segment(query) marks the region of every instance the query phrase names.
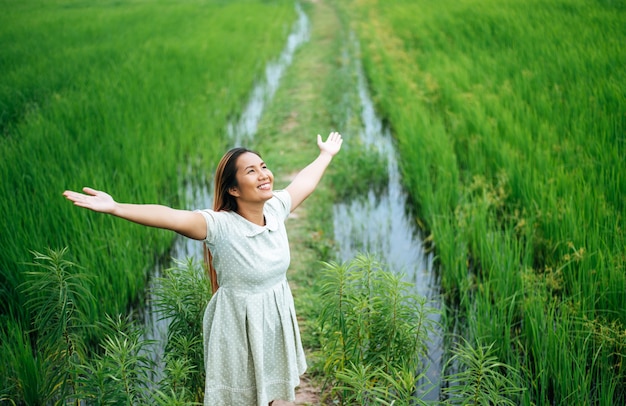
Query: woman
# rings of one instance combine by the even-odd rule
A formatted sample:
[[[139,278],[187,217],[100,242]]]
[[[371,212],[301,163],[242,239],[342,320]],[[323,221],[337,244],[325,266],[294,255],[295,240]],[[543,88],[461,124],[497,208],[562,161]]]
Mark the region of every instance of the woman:
[[[342,136],[333,131],[324,142],[318,134],[319,156],[301,171],[283,191],[273,191],[273,174],[258,154],[243,148],[234,148],[223,156],[216,171],[215,180],[214,210],[188,211],[157,205],[124,204],[115,202],[109,194],[86,187],[81,193],[66,190],[63,195],[77,206],[112,215],[147,226],[172,230],[189,238],[204,241],[210,252],[211,264],[217,276],[214,285],[219,286],[206,308],[203,325],[206,379],[204,405],[250,406],[271,404],[276,399],[295,400],[295,388],[306,368],[292,297],[286,277],[290,256],[284,219],[313,192],[333,157],[341,148]]]

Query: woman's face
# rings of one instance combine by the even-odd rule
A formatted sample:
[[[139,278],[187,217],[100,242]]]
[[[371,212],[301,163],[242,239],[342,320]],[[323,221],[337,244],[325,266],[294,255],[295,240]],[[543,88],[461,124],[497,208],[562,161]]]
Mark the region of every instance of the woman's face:
[[[239,156],[236,163],[237,169],[236,176],[237,182],[237,186],[230,188],[229,193],[237,198],[238,202],[264,202],[272,198],[273,183],[274,179],[272,172],[267,167],[264,161],[257,155],[250,152],[246,152]]]

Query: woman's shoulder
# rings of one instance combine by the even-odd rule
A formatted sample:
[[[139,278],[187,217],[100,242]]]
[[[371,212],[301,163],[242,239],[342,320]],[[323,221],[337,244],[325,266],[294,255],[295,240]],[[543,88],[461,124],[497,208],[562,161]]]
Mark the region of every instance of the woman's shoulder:
[[[212,224],[227,223],[233,221],[236,217],[235,213],[231,211],[217,211],[210,209],[201,209],[196,211],[203,215],[206,220],[208,224],[214,223]]]
[[[216,241],[234,233],[241,228],[241,223],[240,216],[231,211],[215,211],[211,209],[206,209],[202,210],[195,210],[202,214],[207,224],[207,237],[205,241],[209,243],[215,243]]]

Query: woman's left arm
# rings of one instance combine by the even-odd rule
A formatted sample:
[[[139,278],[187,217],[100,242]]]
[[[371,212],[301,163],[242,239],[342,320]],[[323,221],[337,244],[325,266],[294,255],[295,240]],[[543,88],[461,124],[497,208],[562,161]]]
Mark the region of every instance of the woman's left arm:
[[[331,161],[334,156],[339,152],[343,140],[341,136],[338,132],[331,132],[326,141],[323,142],[321,136],[317,134],[317,142],[320,152],[318,157],[301,171],[296,176],[285,190],[291,195],[291,211],[293,211],[314,191]]]

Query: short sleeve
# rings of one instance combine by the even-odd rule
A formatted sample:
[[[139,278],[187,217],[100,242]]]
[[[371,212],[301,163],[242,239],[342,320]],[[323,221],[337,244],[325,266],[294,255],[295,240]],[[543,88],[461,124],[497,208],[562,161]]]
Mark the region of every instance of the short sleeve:
[[[216,219],[214,215],[215,213],[214,211],[205,209],[206,210],[195,210],[204,216],[207,226],[207,236],[205,241],[210,244],[215,241],[215,231],[217,228],[217,223]]]
[[[278,190],[274,192],[274,197],[276,198],[276,202],[273,206],[277,213],[278,217],[283,220],[287,218],[290,213],[291,209],[291,197],[286,190]]]

